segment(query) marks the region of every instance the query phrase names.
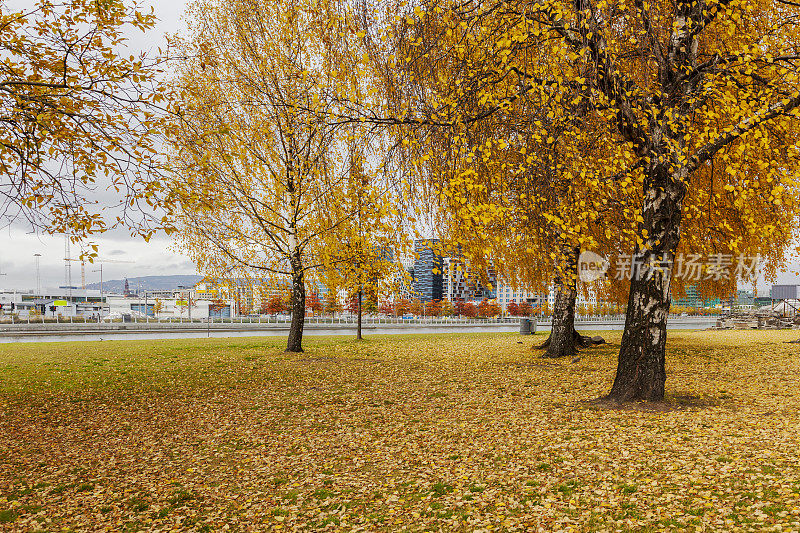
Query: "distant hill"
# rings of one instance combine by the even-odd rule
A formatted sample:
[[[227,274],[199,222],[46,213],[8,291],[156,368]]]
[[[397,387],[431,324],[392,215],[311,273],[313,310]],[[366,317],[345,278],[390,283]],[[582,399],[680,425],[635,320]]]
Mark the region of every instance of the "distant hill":
[[[172,290],[177,289],[181,286],[193,286],[201,280],[203,276],[195,275],[170,275],[166,276],[154,276],[132,277],[127,278],[129,283],[130,291],[136,291],[141,287],[142,290]],[[114,280],[104,280],[102,289],[104,293],[122,293],[124,289],[124,279],[116,279]],[[100,283],[86,284],[86,289],[100,289]]]

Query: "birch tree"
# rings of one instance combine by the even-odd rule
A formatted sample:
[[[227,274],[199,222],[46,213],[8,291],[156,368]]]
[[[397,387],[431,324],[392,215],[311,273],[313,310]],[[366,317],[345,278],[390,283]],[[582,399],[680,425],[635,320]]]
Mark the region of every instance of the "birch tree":
[[[286,351],[301,352],[307,282],[332,260],[348,262],[352,258],[335,255],[325,246],[341,246],[336,237],[344,234],[360,210],[346,198],[351,165],[346,155],[353,141],[365,142],[361,131],[332,120],[343,94],[359,96],[358,60],[342,42],[349,33],[346,15],[335,1],[323,0],[296,0],[289,2],[200,0],[191,6],[191,38],[180,43],[187,60],[175,79],[182,96],[181,110],[170,133],[174,165],[172,185],[177,207],[175,214],[180,235],[180,246],[190,254],[202,272],[216,278],[273,276],[291,279],[291,324]]]
[[[505,279],[531,290],[546,292],[552,284],[556,297],[551,337],[546,344],[546,357],[572,356],[583,338],[574,329],[578,253],[595,242],[596,219],[631,198],[614,194],[614,180],[624,178],[629,160],[601,145],[609,126],[592,116],[585,100],[586,88],[571,79],[577,74],[572,64],[553,52],[546,38],[528,36],[520,26],[521,18],[515,18],[499,7],[484,10],[473,4],[444,5],[423,2],[409,7],[395,6],[387,22],[389,30],[374,37],[374,41],[394,43],[386,64],[375,66],[376,76],[385,80],[387,118],[368,114],[363,118],[394,127],[398,131],[415,186],[435,192],[427,208],[444,212],[439,228],[467,257],[477,272],[485,272],[492,264]],[[387,45],[375,44],[376,58]]]
[[[614,253],[630,248],[637,273],[630,283],[625,330],[620,350],[616,378],[609,397],[614,400],[660,400],[664,397],[666,329],[675,263],[683,239],[692,236],[690,247],[707,251],[713,246],[736,253],[759,248],[771,249],[774,260],[784,255],[797,222],[798,107],[800,100],[798,69],[798,7],[796,3],[731,0],[661,2],[541,0],[512,2],[417,3],[396,14],[403,31],[414,35],[407,50],[396,61],[402,66],[433,61],[440,65],[460,64],[450,79],[439,78],[434,71],[412,89],[426,105],[400,107],[394,122],[400,126],[449,128],[457,139],[464,126],[504,112],[524,96],[542,94],[565,109],[583,106],[585,118],[601,128],[578,128],[560,140],[551,135],[543,122],[538,134],[541,140],[577,146],[599,130],[602,136],[598,152],[609,168],[603,169],[584,157],[585,170],[575,168],[588,188],[608,188],[608,201],[625,199],[619,210],[625,221],[608,240],[620,243]],[[697,223],[707,212],[722,231],[700,236],[692,232],[710,225]],[[473,30],[437,32],[438,20],[456,20],[459,27]],[[580,231],[587,247],[597,244],[587,224]],[[481,44],[487,61],[475,62],[470,54]],[[442,35],[452,37],[443,48],[426,45]],[[480,104],[479,109],[461,106],[467,98]],[[488,212],[491,202],[473,210]],[[567,229],[569,217],[556,222]]]

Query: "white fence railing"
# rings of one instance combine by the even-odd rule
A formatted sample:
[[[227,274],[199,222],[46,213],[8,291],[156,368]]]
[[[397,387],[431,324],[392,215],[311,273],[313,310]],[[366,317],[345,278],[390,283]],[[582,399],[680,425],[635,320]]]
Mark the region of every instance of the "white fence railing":
[[[290,324],[291,315],[279,315],[215,318],[157,317],[131,317],[110,319],[101,317],[63,316],[50,317],[36,316],[23,317],[8,315],[0,316],[0,324],[46,324],[65,323],[69,324],[94,323],[181,324],[254,324]],[[364,316],[361,321],[363,326],[396,325],[462,325],[519,324],[521,317],[472,318],[458,317],[400,317]],[[358,318],[353,315],[344,315],[337,317],[323,316],[305,317],[305,325],[356,325]],[[600,315],[584,316],[576,316],[576,322],[581,324],[594,323],[624,323],[626,315]],[[713,320],[717,317],[713,315],[694,315],[690,316],[671,314],[667,320]],[[530,318],[542,325],[549,324],[552,318],[548,316],[535,316]]]

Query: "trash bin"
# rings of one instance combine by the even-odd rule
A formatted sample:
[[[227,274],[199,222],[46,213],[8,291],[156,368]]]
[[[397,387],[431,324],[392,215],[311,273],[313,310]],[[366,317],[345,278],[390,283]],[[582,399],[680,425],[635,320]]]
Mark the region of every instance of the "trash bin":
[[[530,321],[530,330],[531,334],[536,334],[537,330],[537,319],[535,318],[531,318]]]
[[[531,333],[531,320],[528,318],[522,318],[520,321],[520,334],[523,335],[530,335]]]

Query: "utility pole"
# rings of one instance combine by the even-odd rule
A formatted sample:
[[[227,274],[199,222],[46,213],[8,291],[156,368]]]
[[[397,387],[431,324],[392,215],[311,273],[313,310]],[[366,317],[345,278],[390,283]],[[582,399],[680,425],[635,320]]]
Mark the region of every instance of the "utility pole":
[[[100,294],[99,309],[99,313],[98,317],[102,315],[103,309],[103,266],[101,262],[98,269],[94,269],[91,271],[95,272],[99,271],[100,275]],[[99,317],[98,320],[99,323]],[[87,298],[88,300],[88,295]]]
[[[5,314],[5,311],[2,309],[0,309],[0,314]],[[8,274],[0,272],[0,276],[4,276]],[[0,270],[2,270],[2,266],[0,263]]]
[[[207,338],[210,338],[210,329],[211,317],[212,301],[209,302],[208,312],[208,316],[206,321],[207,323]]]
[[[0,315],[5,314],[5,312],[1,307],[0,310]],[[0,272],[0,276],[4,276],[8,274]],[[2,266],[0,263],[0,270],[2,270]]]
[[[65,233],[65,251],[64,255],[65,267],[65,283],[68,293],[68,299],[71,305],[72,301],[72,278],[71,261],[73,260],[70,256],[70,235],[67,233]]]
[[[36,281],[36,292],[37,296],[41,296],[41,288],[40,265],[40,260],[41,254],[37,253],[33,255],[35,259]]]
[[[103,292],[103,264],[105,263],[128,264],[132,264],[136,261],[121,260],[105,259],[95,259],[95,262],[99,264],[99,269],[94,269],[93,272],[100,272],[100,295],[102,300]]]
[[[100,262],[99,269],[93,269],[92,272],[99,272],[100,274],[100,295],[101,301],[102,303],[103,289],[103,264],[101,263]]]

